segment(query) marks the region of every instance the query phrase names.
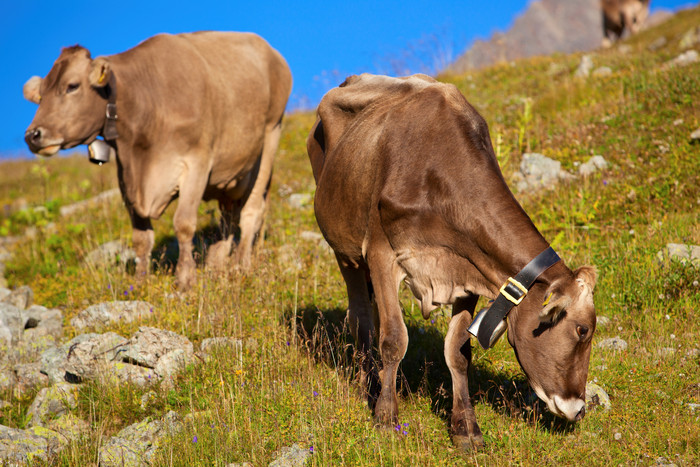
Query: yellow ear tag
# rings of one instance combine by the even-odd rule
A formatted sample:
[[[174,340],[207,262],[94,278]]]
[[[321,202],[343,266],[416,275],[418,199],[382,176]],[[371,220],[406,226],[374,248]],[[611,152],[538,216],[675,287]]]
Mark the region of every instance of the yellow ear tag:
[[[106,77],[106,74],[104,70],[103,70],[101,74],[101,75],[98,80],[98,84],[102,84],[104,81]]]
[[[544,301],[542,305],[543,307],[547,305],[551,299],[553,292],[550,292],[550,293]]]

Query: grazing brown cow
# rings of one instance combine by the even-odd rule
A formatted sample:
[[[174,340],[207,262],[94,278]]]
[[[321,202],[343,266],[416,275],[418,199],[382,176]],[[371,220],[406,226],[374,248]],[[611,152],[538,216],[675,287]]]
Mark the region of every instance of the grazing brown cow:
[[[638,32],[648,16],[649,10],[650,0],[601,0],[601,6],[603,22],[603,47],[609,46],[621,37],[625,31],[631,34]]]
[[[321,231],[335,252],[349,296],[348,321],[363,360],[361,376],[378,422],[389,425],[397,422],[398,409],[395,383],[398,366],[407,349],[408,337],[398,297],[399,285],[403,279],[420,302],[424,318],[439,304],[452,304],[452,316],[445,342],[445,358],[453,379],[452,437],[458,447],[480,446],[484,442],[468,395],[467,372],[471,357],[468,329],[479,295],[497,300],[485,316],[491,317],[490,330],[478,338],[486,347],[506,326],[502,316],[493,321],[495,311],[512,309],[507,319],[508,339],[532,387],[554,413],[569,420],[580,420],[585,412],[585,389],[592,338],[596,322],[592,293],[596,277],[593,267],[584,266],[572,273],[553,251],[510,192],[499,169],[485,121],[452,85],[442,84],[423,74],[400,79],[366,74],[351,77],[325,95],[318,108],[318,118],[306,143],[316,181],[315,212]],[[374,334],[372,298],[376,301],[379,321],[379,349],[382,363],[381,390],[377,397],[377,375],[370,352]],[[507,300],[523,301],[517,306]],[[485,317],[480,325],[488,329]]]
[[[173,199],[180,197],[173,222],[180,249],[176,275],[178,285],[185,289],[193,284],[195,273],[192,245],[198,206],[201,200],[217,199],[222,213],[221,224],[223,239],[209,249],[207,264],[222,267],[233,247],[233,236],[237,223],[240,228],[240,240],[235,252],[235,262],[244,268],[250,265],[252,246],[262,226],[273,161],[281,131],[281,121],[291,89],[291,74],[283,57],[260,37],[250,33],[199,32],[177,35],[156,35],[124,53],[92,59],[88,50],[78,46],[63,49],[46,78],[33,77],[24,86],[25,98],[40,105],[24,139],[33,152],[49,156],[63,149],[91,143],[101,134],[116,150],[119,185],[132,222],[134,247],[138,256],[137,273],[145,274],[148,270],[154,238],[150,219],[158,219]]]

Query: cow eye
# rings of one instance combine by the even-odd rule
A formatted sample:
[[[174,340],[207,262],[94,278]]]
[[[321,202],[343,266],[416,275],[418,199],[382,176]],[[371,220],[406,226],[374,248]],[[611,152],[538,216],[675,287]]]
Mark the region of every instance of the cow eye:
[[[581,325],[577,325],[576,330],[577,334],[580,340],[583,340],[586,336],[589,330],[588,327]]]
[[[80,83],[69,83],[66,89],[66,95],[75,91],[80,87]]]

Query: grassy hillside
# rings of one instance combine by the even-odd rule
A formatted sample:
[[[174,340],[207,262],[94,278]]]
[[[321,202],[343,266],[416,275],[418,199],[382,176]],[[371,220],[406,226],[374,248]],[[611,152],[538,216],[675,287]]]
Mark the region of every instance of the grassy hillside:
[[[15,245],[6,273],[10,286],[31,285],[38,304],[61,308],[68,319],[90,304],[108,300],[141,299],[154,304],[155,312],[146,324],[182,333],[196,343],[210,336],[232,336],[249,339],[241,360],[223,352],[214,362],[193,366],[180,376],[174,389],[160,390],[148,407],[141,408],[142,388],[83,385],[75,414],[91,422],[94,431],[53,460],[60,465],[96,464],[98,446],[122,428],[149,415],[159,416],[172,409],[183,415],[194,413],[185,432],[162,448],[158,465],[225,465],[232,461],[266,465],[278,448],[298,442],[313,448],[313,465],[393,465],[534,464],[651,465],[660,457],[684,466],[700,463],[699,414],[687,405],[700,403],[700,357],[687,352],[700,347],[698,269],[677,263],[661,267],[654,257],[667,243],[700,244],[700,145],[690,143],[689,134],[700,126],[700,62],[682,68],[663,65],[681,52],[679,41],[685,32],[700,23],[700,9],[696,8],[627,41],[624,46],[593,53],[594,64],[611,68],[610,76],[573,78],[581,55],[543,57],[506,64],[461,76],[446,76],[486,118],[501,165],[511,186],[523,152],[540,152],[559,161],[570,171],[596,153],[612,164],[607,170],[539,192],[515,194],[527,212],[570,267],[594,263],[600,272],[595,298],[597,313],[611,320],[596,331],[588,376],[610,393],[612,410],[594,409],[577,425],[564,423],[530,400],[522,372],[505,338],[488,353],[476,348],[469,386],[487,446],[479,453],[462,454],[454,449],[448,436],[451,382],[442,355],[442,340],[448,326],[449,309],[438,309],[426,323],[406,290],[401,295],[411,341],[401,369],[401,432],[377,431],[355,385],[349,337],[343,327],[346,291],[331,252],[317,241],[303,240],[302,231],[318,232],[311,203],[295,209],[289,202],[290,193],[314,193],[314,183],[304,144],[315,115],[299,114],[286,118],[272,185],[264,242],[258,249],[254,267],[248,274],[213,275],[200,266],[194,291],[173,295],[173,207],[156,223],[155,272],[142,283],[121,269],[85,266],[84,256],[102,243],[116,239],[131,240],[127,215],[118,199],[74,217],[60,218],[58,208],[117,186],[114,163],[96,168],[82,155],[44,160],[18,161],[0,164],[0,205],[8,206],[0,215],[0,236],[33,232]],[[0,424],[23,428],[32,393],[18,400],[4,394],[13,403],[0,411]],[[199,252],[218,213],[213,203],[200,206]],[[597,341],[618,335],[630,344],[624,353],[594,348]],[[138,323],[113,329],[124,336],[136,331]],[[652,53],[648,47],[663,35],[667,44]],[[25,204],[46,209],[15,210]]]

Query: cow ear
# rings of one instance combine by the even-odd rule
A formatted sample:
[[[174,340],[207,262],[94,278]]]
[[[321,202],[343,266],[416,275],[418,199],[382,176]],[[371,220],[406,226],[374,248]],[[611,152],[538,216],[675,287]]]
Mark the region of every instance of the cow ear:
[[[23,94],[25,98],[29,101],[34,103],[39,104],[41,99],[40,90],[42,78],[38,76],[33,76],[24,84],[23,89]]]
[[[106,58],[98,57],[92,63],[88,78],[89,82],[92,86],[100,88],[106,86],[110,81],[112,70],[109,62]]]
[[[594,266],[582,266],[575,271],[574,274],[577,284],[582,288],[586,287],[590,293],[594,290],[597,278],[597,272]]]

